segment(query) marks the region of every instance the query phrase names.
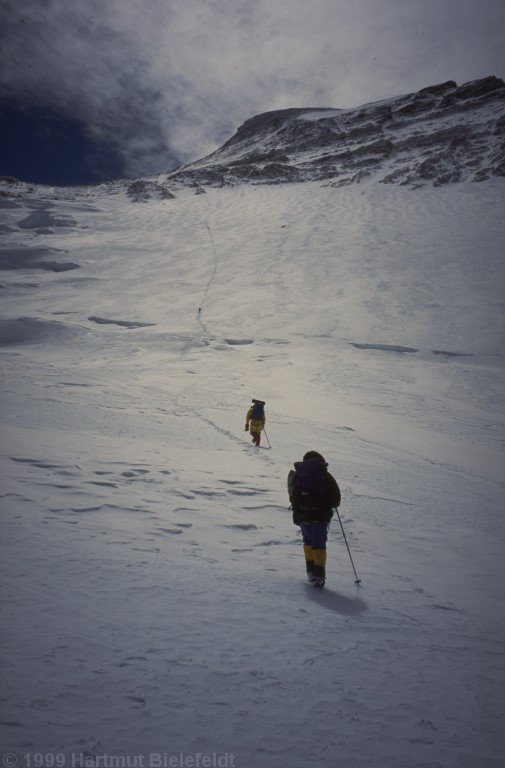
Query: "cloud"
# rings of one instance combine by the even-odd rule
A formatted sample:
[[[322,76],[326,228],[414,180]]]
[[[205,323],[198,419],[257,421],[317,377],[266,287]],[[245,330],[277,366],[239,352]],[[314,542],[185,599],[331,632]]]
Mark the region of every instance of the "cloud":
[[[505,19],[505,4],[499,0],[311,0],[136,0],[2,0],[0,24],[4,31],[0,77],[0,94],[39,107],[46,105],[68,118],[80,121],[98,142],[113,142],[129,175],[159,172],[208,153],[230,136],[242,122],[261,111],[294,106],[324,106],[347,107],[408,92],[451,78],[461,82],[492,74],[505,75],[505,64],[501,36]]]
[[[46,106],[61,113],[66,119],[76,119],[86,126],[90,137],[97,142],[114,143],[127,160],[130,172],[134,171],[139,159],[139,170],[160,162],[177,164],[178,154],[169,148],[159,113],[160,95],[148,77],[149,61],[139,55],[134,27],[124,30],[119,22],[119,3],[103,4],[110,12],[105,13],[101,3],[94,0],[85,4],[85,9],[62,0],[41,0],[14,2],[8,0],[2,7],[4,28],[6,32],[0,79],[1,95],[37,107]]]

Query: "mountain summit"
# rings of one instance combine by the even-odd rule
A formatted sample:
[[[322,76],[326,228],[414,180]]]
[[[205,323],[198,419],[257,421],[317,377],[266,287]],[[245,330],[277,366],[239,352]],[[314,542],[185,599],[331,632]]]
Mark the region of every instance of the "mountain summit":
[[[343,186],[370,178],[381,182],[414,186],[427,184],[440,185],[467,180],[482,181],[494,175],[505,176],[505,83],[499,78],[492,76],[458,86],[454,81],[448,81],[410,94],[349,109],[295,108],[264,113],[247,120],[223,146],[205,158],[182,167],[167,177],[167,181],[186,184],[220,186],[249,182],[274,184],[293,181],[324,180],[334,186]]]

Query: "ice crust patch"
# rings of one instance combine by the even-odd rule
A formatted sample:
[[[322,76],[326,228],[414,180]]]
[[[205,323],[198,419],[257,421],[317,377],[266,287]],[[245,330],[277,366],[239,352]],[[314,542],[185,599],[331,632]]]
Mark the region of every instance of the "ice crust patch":
[[[146,327],[150,327],[155,325],[155,323],[143,322],[130,320],[114,319],[106,318],[95,316],[90,316],[88,320],[101,325],[114,325],[130,329],[141,328]]]
[[[398,345],[381,344],[369,343],[354,343],[354,341],[351,345],[359,349],[368,350],[374,350],[397,353],[400,354],[409,354],[418,352],[419,350],[415,348]]]
[[[55,321],[41,320],[36,318],[26,317],[19,317],[21,318],[0,319],[0,345],[10,345],[34,343],[58,344],[66,340],[81,334],[85,332],[85,329]]]
[[[18,227],[22,229],[33,229],[57,227],[74,227],[77,225],[77,221],[73,218],[69,216],[57,215],[43,211],[39,211],[31,214],[25,218],[18,222]]]
[[[63,251],[51,247],[43,246],[37,246],[19,245],[21,246],[3,247],[0,246],[0,270],[32,270],[36,269],[55,272],[63,272],[76,269],[80,266],[73,262],[60,260]]]

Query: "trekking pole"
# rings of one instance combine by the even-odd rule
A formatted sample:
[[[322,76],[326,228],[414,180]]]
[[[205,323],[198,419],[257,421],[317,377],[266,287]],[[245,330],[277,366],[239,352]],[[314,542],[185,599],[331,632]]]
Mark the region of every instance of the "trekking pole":
[[[263,426],[263,431],[268,444],[268,447],[271,448],[271,445],[268,438],[265,428]]]
[[[336,511],[340,525],[343,535],[344,539],[349,555],[354,572],[356,578],[355,582],[358,586],[361,582],[357,575],[350,550],[345,533],[341,519],[339,513],[337,506]]]

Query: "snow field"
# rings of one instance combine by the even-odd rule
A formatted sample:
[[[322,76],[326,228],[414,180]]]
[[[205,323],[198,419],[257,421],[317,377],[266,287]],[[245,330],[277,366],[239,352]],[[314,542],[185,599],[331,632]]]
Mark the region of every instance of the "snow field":
[[[498,243],[500,182],[414,191],[376,185],[333,189],[314,184],[180,191],[176,200],[133,205],[123,195],[89,191],[85,203],[57,200],[54,215],[72,217],[77,223],[48,234],[14,227],[31,209],[7,208],[1,257],[18,247],[51,247],[80,267],[64,273],[30,267],[2,272],[4,301],[2,430],[4,623],[1,685],[6,750],[18,754],[53,751],[67,754],[234,753],[237,765],[446,766],[498,766],[502,748],[503,510],[502,456],[503,424],[503,271]],[[286,505],[285,478],[290,467],[308,448],[322,451],[343,491],[341,514],[363,588],[357,589],[336,519],[330,529],[327,592],[318,594],[304,583],[302,546]],[[254,449],[242,427],[251,396],[267,399],[267,432],[273,448]]]

